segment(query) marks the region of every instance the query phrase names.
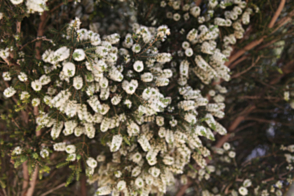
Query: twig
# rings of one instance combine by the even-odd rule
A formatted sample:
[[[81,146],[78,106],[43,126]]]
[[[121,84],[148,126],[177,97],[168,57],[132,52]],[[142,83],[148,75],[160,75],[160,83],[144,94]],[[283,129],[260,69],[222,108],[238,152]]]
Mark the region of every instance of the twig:
[[[7,195],[6,191],[3,187],[2,190],[4,194],[4,196],[8,196]]]
[[[277,97],[273,97],[267,96],[268,97],[260,96],[241,96],[237,98],[242,99],[276,99],[280,100],[282,98]]]
[[[202,0],[195,0],[196,6],[199,6],[202,2]]]
[[[46,20],[47,15],[48,15],[46,11],[44,12],[43,13],[40,18],[41,19],[41,23],[40,21],[37,34],[38,37],[42,37],[44,34],[44,28]],[[40,52],[41,52],[40,50],[42,42],[43,41],[38,41],[38,43],[37,41],[35,45],[36,53],[36,58],[40,60],[41,58]]]
[[[48,39],[45,37],[38,37],[33,40],[23,45],[20,49],[21,50],[26,46],[29,44],[34,42],[40,40],[51,42],[53,41],[49,39]]]
[[[284,7],[286,0],[281,0],[280,4],[273,17],[271,21],[268,26],[268,28],[272,28],[274,25],[277,19],[281,13]]]
[[[38,168],[40,167],[36,164],[34,171],[32,175],[32,176],[31,180],[29,184],[30,184],[30,186],[27,192],[26,196],[33,196],[34,191],[38,175],[38,170],[39,172]]]
[[[232,76],[231,78],[236,78],[240,76],[248,71],[253,67],[254,67],[259,60],[260,59],[260,55],[253,64],[252,62],[252,65],[250,67],[243,71]]]
[[[242,49],[237,52],[229,58],[229,61],[225,64],[228,66],[237,59],[241,56],[246,52],[252,49],[256,46],[260,44],[262,41],[263,43],[263,41],[266,36],[264,36],[258,40],[256,40],[252,42],[247,45]]]
[[[229,62],[226,63],[226,65],[229,65],[237,59],[247,51],[251,50],[253,48],[261,43],[267,37],[265,36],[264,36],[259,39],[252,42],[247,45],[242,49],[237,52],[229,58]],[[269,25],[268,24],[268,28],[273,28],[274,25],[278,17],[281,13],[282,9],[284,8],[285,0],[281,0],[280,4],[273,17]],[[275,30],[272,32],[275,32],[276,28]]]
[[[249,114],[250,112],[256,108],[254,105],[250,105],[252,106],[247,107],[232,123],[228,129],[228,132],[231,132],[235,130],[238,126],[245,118],[245,116]],[[218,143],[214,146],[218,148],[222,147],[225,142],[230,138],[231,134],[228,134],[224,136],[217,142]]]
[[[61,3],[52,9],[51,8],[50,13],[52,13],[53,12],[64,4],[64,2]],[[68,3],[73,1],[74,0],[69,0],[67,1]]]
[[[249,56],[250,55],[246,55],[244,56],[233,63],[234,64],[229,65],[230,70],[231,69],[235,68],[236,64],[237,65],[248,58]]]
[[[27,192],[27,195],[25,196],[31,196],[33,195],[36,183],[39,171],[38,169],[39,167],[40,166],[36,165],[33,173],[32,178],[30,182],[30,186]],[[37,35],[38,37],[42,37],[44,33],[44,28],[46,21],[47,13],[48,12],[44,11],[40,18],[41,20],[39,24]],[[41,41],[37,41],[35,45],[36,54],[36,58],[40,60],[41,58],[40,50],[42,42]],[[37,107],[34,107],[34,113],[35,115],[39,113]],[[36,132],[36,136],[39,137],[41,134],[41,130],[40,130]]]
[[[183,196],[184,195],[186,191],[192,183],[190,180],[189,180],[186,185],[182,186],[178,192],[177,192],[176,196]]]
[[[66,183],[63,183],[54,188],[42,194],[41,196],[45,196],[58,189],[63,187],[63,185],[64,187]]]
[[[86,181],[86,176],[82,175],[84,176],[81,178],[81,196],[87,196],[87,192]]]
[[[22,188],[23,192],[22,190],[22,196],[25,196],[26,194],[26,190],[28,186],[29,182],[29,176],[27,162],[26,160],[22,165],[22,169],[24,181],[23,180]]]

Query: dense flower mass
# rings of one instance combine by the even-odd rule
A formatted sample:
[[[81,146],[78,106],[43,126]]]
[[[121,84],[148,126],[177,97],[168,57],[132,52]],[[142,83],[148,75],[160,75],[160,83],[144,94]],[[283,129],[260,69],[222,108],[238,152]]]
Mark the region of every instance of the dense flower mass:
[[[33,148],[35,159],[48,160],[53,153],[63,153],[65,164],[73,164],[78,172],[82,171],[88,176],[88,183],[98,182],[97,196],[110,194],[118,196],[122,193],[126,196],[133,195],[166,194],[168,186],[174,185],[177,175],[181,184],[188,184],[189,180],[209,181],[212,175],[220,176],[221,170],[212,164],[211,154],[223,155],[219,160],[227,164],[234,163],[236,155],[235,148],[229,143],[224,143],[221,148],[212,148],[209,142],[215,140],[217,134],[224,135],[228,132],[217,120],[223,118],[225,106],[224,102],[227,89],[219,84],[221,80],[230,81],[230,70],[226,64],[236,42],[244,36],[245,28],[250,22],[250,16],[253,11],[243,0],[208,0],[206,6],[200,7],[193,1],[164,0],[157,3],[164,12],[166,23],[151,19],[152,25],[148,26],[137,23],[132,24],[131,32],[127,32],[123,38],[117,33],[103,36],[94,31],[83,28],[79,18],[72,20],[60,34],[56,43],[46,38],[50,46],[43,44],[42,50],[36,49],[41,54],[33,63],[32,70],[22,68],[26,63],[24,57],[32,57],[22,53],[12,54],[14,47],[0,48],[0,57],[5,61],[15,57],[20,57],[13,63],[21,68],[13,71],[6,70],[1,74],[6,86],[3,92],[5,99],[12,98],[16,103],[15,111],[21,111],[25,108],[29,108],[29,123],[34,123],[37,134],[40,130],[50,141],[38,142],[38,147]],[[14,6],[25,7],[25,13],[42,13],[47,10],[47,0],[9,0]],[[225,189],[232,195],[250,195],[253,184],[252,179],[250,175],[244,179],[238,179],[239,185],[233,189],[229,186]],[[285,155],[288,170],[292,171],[294,145],[281,148],[288,151]],[[12,151],[12,156],[20,156],[26,153],[25,146],[16,145]],[[203,196],[219,195],[220,190],[215,186],[212,190],[201,189]],[[275,187],[282,187],[281,182],[277,182]],[[171,43],[173,39],[178,41],[178,45]],[[286,92],[283,99],[290,99]],[[266,189],[260,194],[267,195]],[[4,16],[0,12],[0,20]],[[260,190],[253,190],[259,194]]]
[[[202,94],[200,89],[193,89],[188,83],[192,72],[205,84],[209,84],[212,79],[221,78],[229,80],[229,69],[223,64],[230,53],[230,44],[235,44],[236,38],[233,34],[224,37],[222,41],[225,47],[223,50],[218,49],[216,40],[220,38],[218,26],[201,24],[207,19],[200,18],[200,8],[190,5],[185,5],[185,10],[189,10],[193,17],[198,18],[199,28],[188,31],[186,39],[182,44],[186,58],[179,62],[179,67],[173,62],[171,53],[160,52],[156,45],[167,38],[171,32],[167,25],[163,25],[157,28],[144,26],[137,24],[133,25],[134,35],[127,34],[123,42],[123,48],[119,44],[120,38],[118,34],[114,34],[100,38],[100,35],[91,31],[79,28],[81,22],[77,19],[71,22],[64,37],[69,42],[78,41],[78,45],[73,49],[65,45],[55,49],[47,49],[42,55],[42,64],[40,71],[46,73],[36,78],[27,78],[28,73],[20,72],[17,78],[22,82],[30,81],[31,87],[31,92],[23,91],[20,96],[21,100],[32,99],[31,104],[40,109],[40,115],[35,118],[39,129],[51,128],[50,134],[53,140],[58,140],[62,134],[67,137],[73,134],[77,137],[85,135],[90,139],[108,136],[106,143],[113,154],[112,160],[102,158],[103,154],[97,156],[97,160],[90,155],[86,162],[87,167],[86,172],[92,182],[98,180],[100,187],[95,194],[100,195],[122,191],[127,195],[140,190],[146,194],[159,192],[166,193],[166,187],[174,182],[173,174],[183,174],[185,166],[189,163],[191,156],[202,169],[208,166],[204,158],[210,156],[210,151],[202,144],[201,136],[214,141],[213,130],[222,135],[226,134],[226,129],[214,119],[214,116],[222,119],[224,106],[221,99],[211,103]],[[57,141],[52,148],[56,151],[64,151],[68,154],[67,161],[76,161],[78,148],[75,143],[67,145]],[[178,84],[178,97],[168,94],[166,90],[175,79]],[[232,18],[215,18],[214,24],[222,27],[223,21],[230,27]],[[17,92],[12,86],[5,90],[4,95],[9,98]],[[49,157],[49,151],[45,147],[39,152],[42,158]],[[5,80],[12,80],[8,71],[2,74]],[[176,21],[181,19],[180,14],[174,14],[172,18]],[[205,107],[205,112],[198,113],[197,108]],[[31,12],[35,11],[42,12],[37,7],[31,7]],[[38,96],[41,91],[47,92],[44,97]],[[51,112],[58,112],[59,116],[51,116]],[[201,53],[194,51],[195,46],[200,49]],[[241,22],[237,24],[238,28],[242,28]],[[210,5],[211,11],[216,6]],[[47,105],[49,109],[41,110]],[[173,5],[177,10],[179,5]],[[126,177],[132,175],[131,180]],[[27,6],[31,4],[28,0]],[[242,12],[242,8],[237,9]]]

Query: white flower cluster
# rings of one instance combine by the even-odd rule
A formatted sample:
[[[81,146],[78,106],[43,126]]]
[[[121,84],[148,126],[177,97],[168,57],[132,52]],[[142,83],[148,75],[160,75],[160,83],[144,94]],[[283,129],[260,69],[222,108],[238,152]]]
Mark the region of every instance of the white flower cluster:
[[[246,1],[235,1],[231,0],[227,1],[210,0],[208,6],[208,10],[204,11],[201,17],[202,12],[201,8],[192,4],[182,4],[176,0],[171,0],[167,3],[164,1],[161,2],[161,6],[164,7],[168,4],[177,13],[167,12],[167,17],[172,18],[176,21],[180,21],[181,15],[178,13],[181,8],[186,13],[182,15],[184,20],[191,20],[196,17],[198,25],[198,29],[193,28],[188,33],[186,37],[188,41],[184,41],[182,44],[185,56],[189,57],[193,57],[193,54],[198,54],[194,56],[194,61],[192,64],[196,63],[197,67],[190,68],[204,84],[209,84],[213,78],[222,78],[227,81],[231,78],[229,74],[230,69],[224,64],[230,55],[233,48],[229,45],[234,45],[237,39],[243,38],[244,30],[242,24],[247,25],[250,21],[250,15],[252,12],[252,8],[246,8]],[[233,34],[223,36],[223,49],[217,48],[217,44],[216,39],[218,39],[220,32],[219,28],[220,26],[228,27],[232,26],[234,30]],[[213,16],[218,8],[225,9],[224,16],[223,18],[218,15]],[[201,48],[202,55],[199,54],[199,51],[194,51],[196,48]],[[234,8],[230,11],[226,9],[228,5]],[[187,77],[188,72],[180,75],[183,77]],[[213,18],[215,26],[210,23]],[[205,26],[204,22],[211,24]],[[190,63],[184,62],[186,66]],[[181,54],[182,50],[177,53]],[[193,17],[190,19],[190,14]],[[185,81],[183,78],[181,81]]]
[[[47,10],[48,10],[47,5],[46,7],[46,2],[49,0],[26,0],[26,5],[28,14],[29,13],[33,13],[37,12],[41,14],[42,13]],[[23,0],[10,0],[12,4],[17,5],[19,5],[23,3]]]
[[[201,24],[209,20],[218,1],[210,1],[209,8],[210,15],[200,16],[201,12],[199,7],[184,5],[182,9],[196,18],[201,25],[197,28],[190,30],[182,44],[184,59],[180,60],[178,68],[176,62],[171,62],[173,56],[169,53],[159,52],[158,48],[171,32],[165,24],[157,28],[142,26],[138,24],[133,25],[134,34],[127,34],[122,43],[123,48],[119,48],[120,37],[117,33],[100,38],[100,35],[86,29],[80,29],[80,23],[79,19],[72,21],[63,37],[66,44],[45,51],[42,56],[42,66],[38,67],[43,75],[27,77],[27,73],[22,72],[18,74],[18,79],[22,82],[28,82],[31,86],[30,90],[20,92],[20,99],[25,100],[31,100],[32,105],[39,108],[40,115],[36,117],[37,128],[51,129],[50,134],[53,140],[59,140],[62,134],[66,137],[72,135],[79,137],[84,134],[88,140],[104,141],[112,157],[106,156],[102,153],[98,155],[96,159],[89,155],[86,160],[86,174],[90,177],[89,182],[98,181],[99,187],[95,195],[103,195],[107,194],[118,195],[122,191],[126,196],[141,192],[141,196],[153,193],[165,193],[168,186],[174,184],[174,174],[183,174],[181,178],[182,183],[187,183],[187,177],[196,178],[196,172],[190,172],[184,175],[185,166],[190,162],[191,156],[200,167],[198,179],[210,179],[210,173],[215,171],[214,166],[208,166],[206,160],[211,153],[202,143],[201,138],[205,137],[210,140],[214,140],[214,131],[222,135],[226,134],[226,129],[213,118],[223,118],[223,111],[225,107],[222,94],[226,92],[224,88],[218,85],[208,93],[216,103],[209,103],[209,99],[201,94],[201,89],[193,89],[190,80],[193,71],[204,84],[209,84],[212,79],[222,78],[229,81],[229,70],[224,64],[229,54],[226,50],[231,50],[230,46],[236,43],[235,35],[224,36],[224,51],[217,48],[217,41],[219,34],[219,30],[216,26]],[[82,149],[74,143],[57,142],[53,146],[53,150],[67,152],[67,161],[76,161],[79,153]],[[17,92],[13,87],[9,87],[3,91],[6,97],[11,97]],[[48,147],[43,147],[40,153],[42,158],[47,158],[49,154]],[[3,75],[4,80],[9,81],[14,78],[6,71]],[[170,1],[175,10],[179,10],[181,5],[174,1]],[[180,20],[181,16],[177,13],[172,16],[176,21]],[[197,110],[200,106],[206,111],[200,115]],[[176,93],[169,93],[170,88],[177,89]],[[230,149],[227,144],[224,149]],[[232,150],[230,157],[234,157]],[[199,47],[199,51],[194,50]]]

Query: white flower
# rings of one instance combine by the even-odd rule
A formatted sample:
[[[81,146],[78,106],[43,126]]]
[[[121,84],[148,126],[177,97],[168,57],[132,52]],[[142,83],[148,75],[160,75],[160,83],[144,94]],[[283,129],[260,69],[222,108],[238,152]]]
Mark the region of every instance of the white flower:
[[[26,4],[28,12],[28,13],[32,13],[37,12],[41,13],[48,9],[46,5],[47,0],[27,0]]]
[[[3,17],[3,14],[4,13],[0,12],[0,21]]]
[[[120,95],[116,95],[111,99],[111,103],[114,105],[118,105],[120,102],[122,98],[122,96]]]
[[[238,196],[238,192],[236,190],[232,190],[231,192],[231,196]]]
[[[133,162],[138,163],[141,161],[142,157],[142,155],[138,152],[136,152],[132,157]]]
[[[285,91],[284,94],[284,99],[285,101],[289,101],[290,99],[290,92],[289,91]]]
[[[68,49],[68,48],[64,46],[60,48],[54,52],[54,57],[55,57],[57,62],[59,62],[63,61],[69,57],[70,55],[70,49]]]
[[[248,194],[248,192],[247,188],[243,187],[240,187],[238,190],[241,195],[244,196]]]
[[[139,53],[141,51],[141,47],[140,44],[134,44],[132,47],[132,51],[135,53]]]
[[[113,135],[111,146],[110,148],[111,152],[115,152],[118,151],[122,143],[123,138],[122,137],[121,135],[115,135],[114,137]]]
[[[117,189],[120,191],[124,190],[126,187],[126,182],[123,180],[122,180],[118,182],[117,185]]]
[[[155,178],[157,178],[160,174],[160,170],[159,169],[155,167],[151,167],[148,171],[149,175],[150,174]]]
[[[20,72],[20,75],[19,73],[18,77],[21,82],[23,82],[27,81],[27,76],[24,72]]]
[[[26,91],[22,91],[24,92],[21,92],[20,96],[20,100],[24,100],[29,98],[30,96],[30,94]]]
[[[61,142],[59,143],[55,143],[53,146],[54,151],[65,151],[66,145],[66,143],[65,142]]]
[[[236,155],[237,154],[233,151],[230,151],[228,155],[229,155],[230,158],[234,158]]]
[[[81,61],[85,59],[85,53],[83,49],[75,49],[73,53],[73,59],[76,61]]]
[[[189,57],[191,57],[193,55],[193,51],[192,48],[187,48],[185,51],[185,55]]]
[[[137,179],[136,177],[135,184],[138,188],[142,188],[144,186],[144,182],[142,178],[140,177],[138,177]]]
[[[95,196],[102,195],[107,195],[111,193],[112,189],[110,186],[104,186],[99,188],[98,188],[95,194]]]
[[[75,153],[76,149],[75,145],[67,145],[65,151],[69,154]]]
[[[133,65],[134,70],[137,72],[142,72],[144,68],[144,65],[142,61],[135,61],[135,63]]]
[[[120,171],[115,171],[114,173],[116,178],[120,178],[122,174],[122,172]]]
[[[136,80],[132,80],[129,82],[125,80],[124,80],[122,84],[122,88],[126,91],[127,94],[132,94],[130,95],[134,94],[138,86],[138,81]]]
[[[83,86],[83,78],[80,76],[76,76],[75,78],[74,76],[73,83],[74,88],[78,90],[82,88]]]
[[[39,78],[39,82],[40,81],[42,85],[46,85],[50,83],[51,81],[51,80],[50,76],[44,75],[43,75]]]
[[[106,158],[105,155],[98,155],[96,159],[97,159],[98,162],[104,162]]]
[[[11,76],[9,72],[3,72],[2,76],[5,82],[6,81],[10,81],[11,80]]]
[[[100,35],[96,33],[93,33],[93,34],[90,39],[91,40],[91,44],[95,46],[99,45],[101,42]]]
[[[87,167],[85,171],[86,175],[88,176],[92,176],[94,173],[94,169],[95,168]]]
[[[18,147],[15,147],[12,153],[12,154],[16,154],[17,155],[21,154],[22,150],[20,146],[16,146]]]
[[[17,5],[23,3],[23,0],[10,0],[12,4],[13,3],[15,5]]]
[[[230,144],[226,142],[223,144],[224,151],[225,150],[229,150],[230,148]]]
[[[153,74],[149,72],[145,72],[145,73],[141,75],[141,80],[144,82],[151,82],[153,79]]]
[[[277,181],[275,185],[280,189],[282,189],[283,185],[281,181],[279,181],[281,180]]]
[[[166,2],[165,1],[161,1],[160,5],[161,7],[165,7],[166,6]]]
[[[42,85],[40,81],[38,80],[33,81],[31,83],[31,87],[32,87],[34,91],[40,91],[42,89]]]
[[[132,177],[137,177],[141,172],[141,167],[140,166],[136,166],[132,171]]]
[[[5,59],[9,57],[9,48],[4,49],[6,50],[2,49],[0,49],[0,57],[4,59]]]
[[[9,87],[5,89],[3,93],[3,95],[7,98],[12,97],[16,92],[16,91],[13,87]]]
[[[43,158],[45,158],[49,156],[49,151],[45,148],[43,148],[40,152],[40,156]]]
[[[76,154],[74,153],[70,153],[72,154],[68,154],[66,161],[75,161],[76,159]]]
[[[65,76],[69,77],[73,77],[75,74],[76,68],[74,64],[70,62],[65,62],[67,63],[63,63],[63,68],[62,70]]]
[[[253,184],[252,183],[250,179],[246,179],[245,181],[244,179],[243,186],[245,187],[249,187]]]
[[[92,168],[96,168],[97,166],[97,162],[94,158],[90,157],[89,157],[86,162],[89,167]]]
[[[130,109],[132,106],[132,102],[128,99],[127,98],[124,102],[125,105]]]
[[[182,43],[182,48],[185,49],[189,48],[190,46],[189,42],[185,41]]]
[[[283,194],[281,190],[277,190],[276,192],[276,196],[282,196]]]
[[[176,12],[173,16],[173,18],[175,21],[179,21],[181,17],[181,15],[177,13]]]

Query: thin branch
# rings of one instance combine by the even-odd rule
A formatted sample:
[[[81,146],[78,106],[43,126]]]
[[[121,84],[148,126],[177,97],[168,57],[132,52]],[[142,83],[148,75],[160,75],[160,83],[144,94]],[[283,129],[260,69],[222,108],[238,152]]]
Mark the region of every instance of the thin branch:
[[[284,7],[286,0],[281,0],[280,4],[273,17],[271,20],[271,21],[268,26],[268,28],[273,28],[274,25],[277,19],[280,15]]]
[[[229,58],[229,62],[226,63],[226,65],[229,65],[241,56],[247,51],[251,50],[252,49],[256,46],[260,44],[266,37],[267,36],[264,36],[259,39],[252,42],[247,45],[242,49],[237,52]],[[278,17],[281,13],[282,9],[284,8],[285,0],[281,0],[281,2],[271,21],[268,27],[271,28],[273,27]],[[272,32],[272,33],[276,31],[276,29]]]
[[[186,191],[192,183],[189,179],[187,183],[187,184],[181,187],[179,191],[177,192],[176,196],[183,196],[184,195]]]
[[[252,106],[248,106],[231,124],[228,129],[228,132],[230,132],[237,131],[235,130],[238,126],[245,118],[250,112],[256,108],[254,105],[250,105]],[[232,134],[228,134],[224,136],[217,142],[218,143],[214,146],[219,148],[222,147],[224,143],[228,141],[231,135]]]
[[[81,196],[87,196],[87,192],[86,181],[86,176],[83,175],[80,181],[81,181]]]
[[[42,194],[41,196],[45,196],[60,188],[64,187],[66,183],[63,183],[54,188]]]
[[[26,194],[27,189],[29,182],[29,176],[27,162],[26,160],[22,165],[23,181],[24,179],[22,186],[22,196],[25,196]]]
[[[195,0],[196,6],[199,6],[202,2],[202,0]]]
[[[228,62],[226,64],[227,66],[231,66],[229,65],[236,60],[246,52],[252,49],[258,45],[264,40],[266,36],[263,36],[263,37],[250,43],[244,47],[244,48],[240,50],[230,57]]]
[[[39,167],[40,166],[36,165],[33,173],[32,178],[30,182],[30,186],[27,192],[27,195],[25,196],[31,196],[33,195],[36,184],[37,179],[39,171]],[[37,35],[38,37],[42,37],[44,34],[44,29],[46,21],[47,13],[46,11],[41,15],[40,20],[41,20],[39,24]],[[36,54],[36,58],[40,60],[41,58],[41,50],[40,52],[42,42],[41,41],[37,41],[35,45]],[[34,113],[35,115],[39,114],[38,109],[37,107],[34,107]],[[39,137],[41,134],[41,130],[40,130],[36,132],[36,136]]]
[[[260,55],[253,64],[252,62],[252,65],[250,67],[243,71],[232,76],[231,78],[236,78],[247,72],[253,67],[254,67],[259,60],[260,59]]]
[[[7,196],[6,190],[3,188],[2,189],[4,196]]]
[[[245,60],[250,56],[248,55],[246,55],[244,56],[233,63],[234,64],[229,65],[230,70],[231,69],[235,68],[235,66],[236,66],[240,63]]]
[[[31,181],[30,182],[30,186],[27,192],[26,196],[33,196],[34,191],[38,175],[39,171],[38,173],[39,169],[38,171],[39,166],[36,164],[34,171],[32,175]]]
[[[42,37],[44,34],[44,29],[47,15],[49,14],[45,11],[45,13],[44,11],[40,18],[41,21],[40,21],[37,34],[38,37]],[[36,58],[40,60],[41,58],[40,50],[42,42],[43,41],[38,41],[38,43],[37,41],[35,45],[36,51]]]
[[[242,99],[270,99],[279,100],[282,99],[278,97],[274,97],[266,96],[268,97],[262,96],[241,96],[237,98]]]
[[[52,40],[48,39],[45,37],[38,37],[33,40],[23,45],[20,49],[21,50],[29,44],[34,42],[37,41],[41,40],[51,42],[52,44]]]

